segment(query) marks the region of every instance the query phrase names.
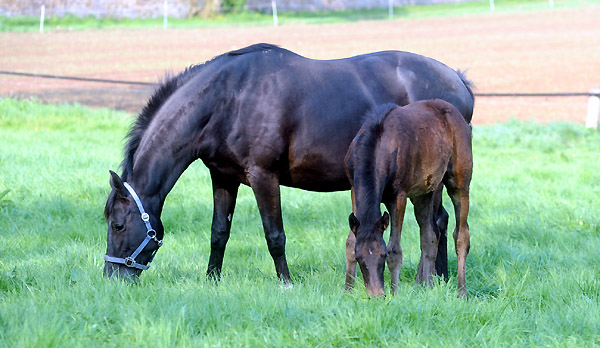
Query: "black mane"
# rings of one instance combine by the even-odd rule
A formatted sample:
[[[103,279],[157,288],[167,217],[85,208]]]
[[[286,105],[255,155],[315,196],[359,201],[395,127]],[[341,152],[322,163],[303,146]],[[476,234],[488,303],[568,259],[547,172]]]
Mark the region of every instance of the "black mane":
[[[228,52],[212,59],[203,64],[193,65],[187,68],[182,72],[175,76],[166,75],[163,81],[157,88],[145,107],[144,107],[129,131],[126,137],[127,141],[124,153],[124,159],[121,164],[122,172],[121,178],[126,182],[133,169],[133,159],[143,136],[157,112],[173,93],[180,87],[189,81],[195,74],[206,66],[226,56],[237,56],[254,52],[280,48],[275,45],[264,43],[260,43],[237,50]]]
[[[124,155],[124,159],[121,164],[122,172],[121,179],[126,182],[133,169],[133,159],[143,136],[158,111],[162,106],[173,94],[177,89],[185,84],[207,65],[226,57],[230,57],[242,55],[254,52],[276,49],[280,49],[278,46],[264,43],[260,43],[237,50],[232,51],[218,56],[203,64],[193,65],[187,68],[182,72],[174,76],[167,74],[164,79],[155,90],[148,102],[144,107],[131,127],[126,136],[127,141],[125,146]],[[105,218],[109,217],[115,198],[114,190],[108,197],[104,212]]]
[[[243,55],[244,54],[251,53],[259,51],[266,51],[274,49],[280,49],[279,46],[267,43],[258,43],[253,45],[233,51],[226,53],[226,55],[231,56]]]

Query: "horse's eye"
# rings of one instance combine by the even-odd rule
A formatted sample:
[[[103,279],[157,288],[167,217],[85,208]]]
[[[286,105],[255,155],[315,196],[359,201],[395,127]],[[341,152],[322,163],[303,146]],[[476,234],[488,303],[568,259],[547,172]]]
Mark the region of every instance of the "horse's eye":
[[[120,232],[124,230],[124,225],[120,224],[114,224],[113,226],[115,231]]]

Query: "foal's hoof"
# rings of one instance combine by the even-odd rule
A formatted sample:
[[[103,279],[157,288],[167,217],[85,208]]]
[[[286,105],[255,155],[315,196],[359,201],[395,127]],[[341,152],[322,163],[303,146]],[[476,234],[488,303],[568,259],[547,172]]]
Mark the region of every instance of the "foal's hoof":
[[[461,298],[467,300],[469,299],[469,295],[466,289],[460,289],[458,292],[457,298]]]

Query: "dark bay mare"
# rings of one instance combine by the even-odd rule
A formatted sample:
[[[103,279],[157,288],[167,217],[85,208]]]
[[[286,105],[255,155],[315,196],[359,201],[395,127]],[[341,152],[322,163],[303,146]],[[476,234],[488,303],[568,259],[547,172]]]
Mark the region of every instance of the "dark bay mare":
[[[368,117],[351,144],[345,159],[347,174],[353,188],[353,212],[349,218],[351,236],[346,257],[359,262],[366,288],[370,295],[376,296],[384,294],[384,271],[386,259],[391,272],[391,288],[393,295],[397,288],[400,268],[402,264],[401,231],[408,197],[412,201],[417,222],[420,228],[421,256],[416,281],[430,285],[434,274],[440,231],[434,219],[435,207],[434,193],[444,184],[453,203],[456,217],[456,227],[453,234],[458,260],[458,296],[466,296],[465,279],[465,264],[470,245],[469,228],[467,222],[469,206],[469,187],[471,179],[473,162],[471,144],[471,127],[450,103],[438,99],[412,103],[402,107],[392,104],[385,104],[375,109]],[[391,229],[388,248],[382,236],[390,221],[391,214]],[[390,214],[381,215],[380,206],[383,202]],[[347,287],[352,285],[354,274],[347,274]]]
[[[285,237],[282,219],[279,185],[321,192],[348,190],[350,186],[344,170],[344,157],[349,145],[359,129],[366,111],[377,105],[388,102],[404,105],[417,100],[440,98],[452,103],[467,121],[471,120],[474,102],[470,84],[462,74],[432,59],[405,52],[391,51],[372,53],[339,60],[312,60],[270,44],[258,44],[223,54],[201,65],[193,66],[162,83],[129,131],[121,177],[111,171],[111,191],[105,207],[108,230],[105,275],[139,275],[148,265],[162,241],[164,230],[160,217],[166,197],[180,176],[192,162],[200,158],[209,170],[212,182],[214,206],[211,233],[211,249],[207,274],[218,280],[221,270],[225,248],[229,237],[239,184],[250,185],[256,198],[269,251],[274,261],[278,277],[289,284],[290,277],[285,255]],[[440,204],[440,221],[447,217]]]

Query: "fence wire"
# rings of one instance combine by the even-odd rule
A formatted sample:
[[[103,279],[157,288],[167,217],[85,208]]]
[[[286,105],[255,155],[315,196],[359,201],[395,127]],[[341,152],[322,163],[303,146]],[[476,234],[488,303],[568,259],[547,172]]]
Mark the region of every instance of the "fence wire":
[[[0,74],[18,76],[37,78],[58,79],[101,83],[120,84],[129,85],[150,86],[157,85],[157,83],[134,81],[118,80],[95,78],[68,76],[64,76],[43,74],[7,71],[0,70]],[[595,96],[600,97],[600,92],[593,92],[556,92],[548,93],[544,92],[536,93],[473,93],[477,97],[584,97]]]

